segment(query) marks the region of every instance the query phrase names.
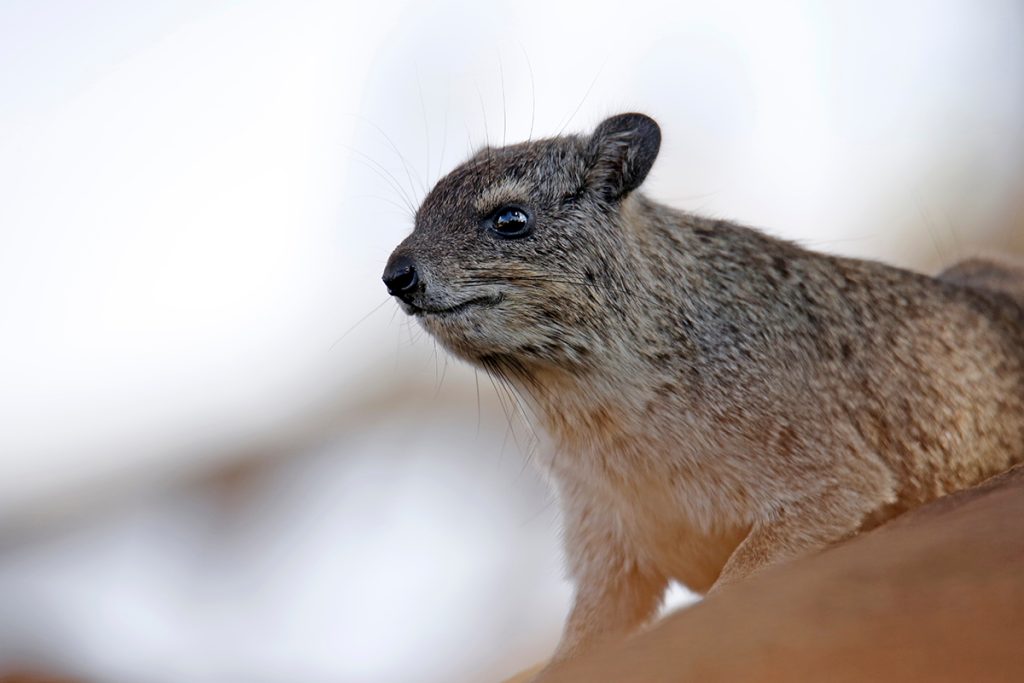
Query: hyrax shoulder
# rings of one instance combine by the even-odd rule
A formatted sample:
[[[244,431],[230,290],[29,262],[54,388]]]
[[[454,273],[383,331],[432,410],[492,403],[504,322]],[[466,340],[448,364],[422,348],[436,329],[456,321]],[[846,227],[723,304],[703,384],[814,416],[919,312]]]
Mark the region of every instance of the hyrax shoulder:
[[[440,181],[417,212],[414,231],[392,254],[383,279],[404,310],[454,354],[508,380],[523,394],[558,446],[546,459],[563,507],[569,568],[578,589],[558,657],[565,658],[601,639],[627,633],[653,615],[669,579],[702,591],[728,584],[773,563],[825,546],[916,505],[974,483],[1024,459],[1024,288],[1010,271],[966,268],[937,279],[876,263],[818,254],[739,225],[694,216],[657,204],[637,191],[657,157],[661,133],[655,121],[637,113],[608,118],[590,136],[567,136],[482,151]]]

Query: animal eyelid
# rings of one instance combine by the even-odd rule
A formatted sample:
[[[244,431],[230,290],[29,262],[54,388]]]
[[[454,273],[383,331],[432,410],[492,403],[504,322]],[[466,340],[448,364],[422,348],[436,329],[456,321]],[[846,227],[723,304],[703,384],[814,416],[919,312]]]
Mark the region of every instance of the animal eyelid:
[[[523,199],[531,196],[530,188],[524,181],[512,179],[506,179],[483,191],[475,202],[475,208],[486,217],[504,206],[520,204]]]

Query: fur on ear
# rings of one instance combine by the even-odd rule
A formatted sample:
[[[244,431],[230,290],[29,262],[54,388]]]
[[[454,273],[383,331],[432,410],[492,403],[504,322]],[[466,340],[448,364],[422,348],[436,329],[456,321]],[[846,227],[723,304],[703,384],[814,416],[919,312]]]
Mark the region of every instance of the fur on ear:
[[[587,185],[608,201],[618,201],[640,186],[650,170],[658,154],[661,140],[660,128],[652,118],[640,113],[625,113],[608,118],[599,125],[591,137],[588,150],[591,158],[591,164]]]

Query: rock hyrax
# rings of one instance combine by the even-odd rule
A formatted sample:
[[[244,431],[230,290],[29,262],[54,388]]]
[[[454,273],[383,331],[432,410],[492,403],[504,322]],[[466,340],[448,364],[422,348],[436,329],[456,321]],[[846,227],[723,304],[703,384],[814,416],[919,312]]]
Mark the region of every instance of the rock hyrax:
[[[383,279],[402,307],[452,353],[510,382],[530,405],[558,447],[543,459],[563,508],[567,561],[577,591],[556,661],[637,628],[654,614],[670,579],[697,591],[716,590],[761,568],[825,546],[955,489],[965,488],[1024,459],[1024,271],[983,262],[963,264],[936,278],[873,262],[816,253],[733,223],[694,216],[656,203],[637,191],[658,155],[659,125],[640,113],[606,119],[590,136],[565,136],[482,150],[438,182],[415,215],[415,230],[390,256]]]

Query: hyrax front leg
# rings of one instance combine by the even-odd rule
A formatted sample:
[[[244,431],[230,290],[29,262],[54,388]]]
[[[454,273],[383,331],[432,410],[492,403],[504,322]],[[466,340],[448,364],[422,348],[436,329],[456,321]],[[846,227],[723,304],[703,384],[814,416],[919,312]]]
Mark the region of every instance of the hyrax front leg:
[[[881,479],[872,485],[862,481],[858,487],[838,485],[778,506],[774,514],[767,519],[755,523],[747,536],[730,556],[709,595],[768,566],[824,548],[856,533],[867,516],[892,500],[889,487]]]
[[[577,585],[574,603],[560,642],[552,661],[562,661],[592,648],[595,644],[627,635],[641,626],[653,617],[659,606],[668,582],[661,576],[644,572],[635,566],[612,569],[609,564],[609,574],[605,576],[592,575],[581,577]],[[623,562],[621,557],[614,562]]]
[[[668,583],[666,577],[640,562],[616,529],[608,512],[598,513],[592,509],[568,506],[566,510],[566,550],[572,575],[576,583],[574,603],[560,642],[552,661],[557,662],[573,657],[603,641],[627,635],[641,626],[655,615]]]

